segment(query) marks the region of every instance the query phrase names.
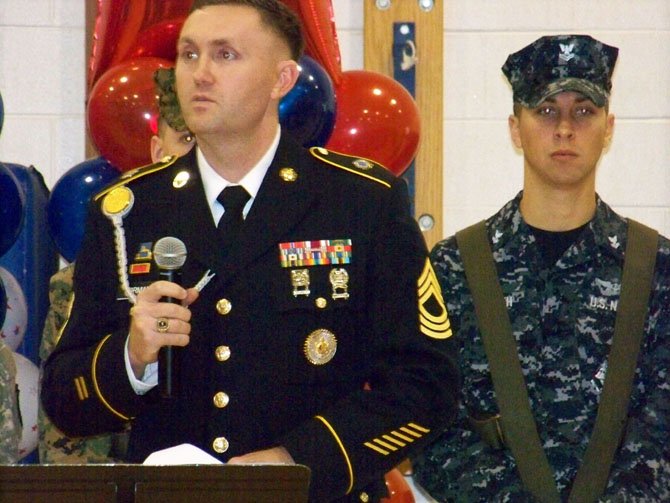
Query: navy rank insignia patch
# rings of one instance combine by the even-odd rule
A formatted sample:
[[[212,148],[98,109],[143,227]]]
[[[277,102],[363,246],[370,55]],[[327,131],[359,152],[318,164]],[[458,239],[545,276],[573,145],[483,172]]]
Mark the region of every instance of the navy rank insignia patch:
[[[446,307],[441,292],[440,286],[429,259],[427,258],[423,271],[418,280],[418,294],[419,322],[421,332],[430,337],[438,339],[444,339],[448,338],[452,335],[452,331]]]
[[[345,171],[349,172],[376,182],[388,188],[392,187],[389,181],[395,177],[387,168],[369,159],[344,154],[328,150],[322,147],[312,147],[309,150],[312,155],[323,162]]]

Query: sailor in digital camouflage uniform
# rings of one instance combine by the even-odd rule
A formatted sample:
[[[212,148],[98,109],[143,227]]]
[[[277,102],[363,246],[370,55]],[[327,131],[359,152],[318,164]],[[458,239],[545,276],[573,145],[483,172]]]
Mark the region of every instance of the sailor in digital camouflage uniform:
[[[22,429],[20,421],[16,388],[16,368],[15,361],[10,348],[0,339],[0,464],[8,464],[17,462],[19,458],[19,445]]]
[[[185,156],[125,174],[117,184],[98,195],[89,213],[87,230],[77,260],[73,311],[61,338],[45,366],[42,397],[46,410],[57,425],[70,434],[85,435],[120,429],[132,423],[127,460],[140,463],[153,451],[188,442],[227,462],[295,462],[311,468],[311,501],[377,501],[386,494],[383,475],[442,431],[455,415],[458,381],[449,320],[422,235],[410,213],[406,183],[372,161],[338,154],[321,148],[302,149],[278,123],[278,102],[295,84],[302,45],[296,16],[279,2],[266,1],[202,6],[196,1],[180,35],[176,73],[179,99],[186,122],[196,136],[197,148]],[[177,398],[162,398],[155,384],[155,356],[139,374],[130,355],[138,337],[176,343]],[[218,232],[216,222],[222,211],[216,196],[231,180],[226,181],[228,148],[242,148],[231,167],[251,174],[230,177],[250,194],[239,240],[231,242]],[[170,235],[184,242],[188,255],[180,273],[184,289],[160,279],[152,254],[155,242]],[[157,302],[163,296],[187,300],[189,307]]]
[[[107,463],[117,461],[122,458],[127,440],[127,433],[97,435],[88,437],[68,437],[51,422],[40,405],[38,410],[39,454],[41,463]],[[156,70],[154,77],[158,93],[158,118],[156,134],[152,136],[150,143],[151,157],[155,163],[168,154],[183,155],[192,148],[194,141],[183,120],[174,88],[174,68]],[[49,288],[50,308],[46,317],[40,345],[40,358],[44,363],[57,343],[72,307],[72,279],[74,271],[74,263],[70,263],[51,277]]]
[[[514,92],[515,115],[509,119],[514,143],[524,151],[524,190],[485,223],[511,323],[537,429],[562,499],[566,499],[592,433],[603,383],[619,297],[628,223],[595,194],[595,163],[610,135],[613,121],[608,115],[608,99],[617,50],[586,36],[546,36],[509,57],[503,68]],[[513,456],[498,433],[488,444],[470,426],[472,420],[495,422],[499,412],[463,263],[455,236],[436,244],[431,257],[444,292],[449,292],[446,305],[458,336],[460,366],[463,380],[462,403],[457,423],[414,462],[416,481],[440,501],[487,502],[520,502],[535,501],[522,485]],[[670,501],[670,453],[668,435],[670,428],[670,242],[660,237],[652,290],[625,431],[611,468],[607,487],[600,501],[634,501],[655,502]],[[557,205],[555,195],[564,201]]]

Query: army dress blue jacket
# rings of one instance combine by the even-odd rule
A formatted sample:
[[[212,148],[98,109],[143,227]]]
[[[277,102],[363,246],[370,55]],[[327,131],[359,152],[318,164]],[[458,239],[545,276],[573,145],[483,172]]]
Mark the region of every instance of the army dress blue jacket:
[[[357,500],[365,491],[371,502],[384,495],[383,474],[438,434],[455,416],[458,381],[449,321],[422,235],[410,214],[405,183],[374,163],[317,149],[308,152],[284,137],[247,216],[239,240],[225,257],[218,250],[223,246],[204,195],[194,151],[181,158],[131,172],[101,194],[92,205],[75,273],[73,310],[59,342],[45,365],[42,392],[44,408],[56,425],[69,435],[91,435],[132,425],[127,460],[141,463],[150,452],[188,442],[225,461],[231,457],[282,444],[297,462],[311,468],[311,498],[319,502],[346,496]],[[176,351],[180,372],[178,399],[161,399],[156,388],[141,397],[132,390],[124,364],[124,348],[129,328],[130,303],[120,288],[113,225],[100,209],[105,195],[119,185],[133,191],[133,207],[123,219],[130,291],[159,279],[151,257],[152,244],[166,235],[183,240],[189,254],[181,272],[183,286],[194,286],[208,269],[216,274],[192,306],[190,344]]]
[[[486,222],[499,279],[503,291],[538,432],[562,498],[565,502],[592,433],[607,368],[606,362],[613,337],[627,234],[627,222],[598,197],[596,214],[577,239],[551,267],[544,267],[536,240],[519,212],[521,193]],[[462,403],[456,424],[417,459],[414,466],[417,481],[440,501],[485,502],[529,502],[535,500],[524,490],[509,448],[495,449],[473,430],[469,417],[483,422],[499,414],[488,364],[456,240],[452,236],[434,246],[431,257],[444,292],[448,292],[447,306],[457,337],[459,363],[463,378]],[[620,448],[615,455],[603,501],[633,501],[658,502],[670,500],[670,386],[667,379],[670,371],[670,242],[660,236],[651,295],[629,409],[629,416]]]

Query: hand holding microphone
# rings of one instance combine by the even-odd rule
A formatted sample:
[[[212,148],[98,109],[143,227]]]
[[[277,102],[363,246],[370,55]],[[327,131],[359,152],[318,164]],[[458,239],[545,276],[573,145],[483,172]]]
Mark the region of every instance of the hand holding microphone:
[[[130,361],[136,377],[141,379],[147,364],[159,361],[159,388],[163,396],[172,396],[176,394],[176,384],[179,372],[176,366],[173,346],[186,346],[189,341],[191,312],[187,307],[197,298],[198,292],[192,288],[186,290],[179,285],[180,279],[179,271],[186,259],[186,249],[184,244],[176,238],[163,238],[157,242],[154,248],[154,257],[160,273],[161,281],[156,281],[137,295],[137,300],[130,312],[132,318],[130,327],[129,350]]]

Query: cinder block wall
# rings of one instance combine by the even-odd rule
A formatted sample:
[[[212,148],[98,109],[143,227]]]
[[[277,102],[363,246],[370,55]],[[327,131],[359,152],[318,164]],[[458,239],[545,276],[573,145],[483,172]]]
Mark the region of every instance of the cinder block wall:
[[[521,185],[522,158],[512,147],[507,130],[507,117],[511,110],[511,91],[499,69],[508,54],[546,33],[588,33],[622,50],[615,74],[611,110],[617,117],[613,144],[601,162],[597,187],[602,197],[620,211],[670,234],[670,30],[670,3],[666,0],[562,0],[449,0],[445,1],[444,171],[444,235],[489,215],[515,194]],[[0,89],[5,105],[5,122],[0,138],[0,161],[36,165],[51,187],[66,170],[85,159],[85,3],[81,0],[1,0],[0,5]],[[363,0],[332,0],[344,70],[363,67]],[[418,63],[430,64],[429,54]]]

